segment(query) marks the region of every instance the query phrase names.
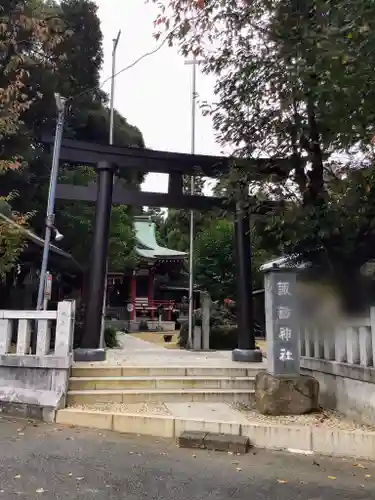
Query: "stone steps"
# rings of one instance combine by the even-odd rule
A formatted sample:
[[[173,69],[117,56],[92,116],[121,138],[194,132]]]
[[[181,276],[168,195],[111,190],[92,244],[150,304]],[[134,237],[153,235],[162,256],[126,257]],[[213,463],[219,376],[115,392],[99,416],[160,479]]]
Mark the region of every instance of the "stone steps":
[[[88,366],[85,364],[76,363],[72,369],[71,375],[73,378],[80,377],[148,377],[240,377],[254,377],[260,371],[259,368],[225,366],[190,366],[188,367],[174,366],[108,366],[104,365],[100,366]]]
[[[67,405],[79,407],[105,403],[127,404],[148,403],[187,403],[191,402],[210,403],[229,403],[240,402],[248,405],[254,400],[255,375],[260,369],[249,366],[222,366],[218,365],[210,366],[203,365],[199,366],[123,366],[95,365],[89,366],[78,363],[73,366],[67,396]]]
[[[236,402],[241,402],[247,404],[252,403],[254,396],[254,389],[190,389],[180,388],[178,389],[149,389],[143,390],[139,389],[115,390],[69,390],[67,394],[67,405],[91,405],[97,403],[128,403],[151,402],[225,402],[229,403]]]
[[[182,390],[189,389],[235,389],[233,390],[242,389],[254,389],[255,377],[219,377],[207,375],[203,377],[197,376],[193,377],[189,376],[178,377],[174,376],[140,376],[136,377],[132,376],[110,377],[71,377],[69,383],[69,391],[96,390],[124,390],[131,389],[135,390],[140,389],[160,389],[164,390],[171,389],[178,389]]]

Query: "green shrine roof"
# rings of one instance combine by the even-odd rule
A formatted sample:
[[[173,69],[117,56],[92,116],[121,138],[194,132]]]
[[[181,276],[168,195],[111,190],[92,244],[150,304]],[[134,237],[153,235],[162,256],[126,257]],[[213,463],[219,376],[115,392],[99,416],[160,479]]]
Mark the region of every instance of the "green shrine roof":
[[[166,248],[159,245],[156,240],[155,228],[155,224],[149,216],[136,216],[134,219],[134,226],[136,238],[136,253],[143,258],[153,260],[181,260],[186,258],[187,253]]]

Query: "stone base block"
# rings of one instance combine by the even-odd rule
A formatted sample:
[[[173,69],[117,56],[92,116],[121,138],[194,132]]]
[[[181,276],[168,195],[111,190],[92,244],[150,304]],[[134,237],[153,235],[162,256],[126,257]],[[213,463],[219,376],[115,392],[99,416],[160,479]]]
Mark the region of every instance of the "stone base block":
[[[262,362],[262,354],[261,350],[257,349],[252,350],[244,349],[240,349],[238,348],[232,351],[232,360],[236,362],[253,362],[258,363]]]
[[[198,448],[203,449],[205,448],[204,443],[205,438],[208,432],[202,431],[183,431],[178,438],[177,443],[179,447],[184,448]]]
[[[27,419],[40,420],[45,422],[52,423],[55,421],[56,408],[52,407],[44,407],[33,404],[21,403],[6,402],[0,401],[0,413],[6,415]]]
[[[296,415],[303,414],[318,410],[319,406],[319,384],[317,380],[310,376],[304,376],[300,375],[292,376],[275,376],[267,372],[261,372],[256,375],[255,386],[255,399],[257,408],[260,413],[267,415]]]
[[[203,431],[184,431],[179,435],[177,442],[178,446],[182,448],[196,448],[217,451],[225,451],[237,454],[244,454],[248,452],[250,446],[250,442],[247,436],[234,435],[230,434],[210,433]]]
[[[248,453],[249,448],[250,444],[249,438],[245,436],[233,435],[220,434],[208,433],[204,440],[205,449],[209,450],[218,451],[225,451],[230,452],[234,454],[244,454]]]
[[[103,349],[92,349],[78,348],[74,350],[74,361],[77,362],[96,362],[105,361],[106,357],[106,351]]]

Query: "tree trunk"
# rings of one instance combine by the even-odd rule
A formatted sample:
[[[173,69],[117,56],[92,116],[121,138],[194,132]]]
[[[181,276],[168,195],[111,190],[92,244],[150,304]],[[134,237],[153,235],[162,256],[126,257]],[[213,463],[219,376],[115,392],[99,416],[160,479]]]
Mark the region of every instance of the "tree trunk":
[[[324,191],[323,164],[323,156],[320,141],[319,129],[315,112],[315,105],[311,96],[309,96],[307,105],[309,132],[310,154],[310,158],[312,166],[311,170],[308,173],[309,182],[308,186],[310,201],[315,203],[322,199],[322,195]]]

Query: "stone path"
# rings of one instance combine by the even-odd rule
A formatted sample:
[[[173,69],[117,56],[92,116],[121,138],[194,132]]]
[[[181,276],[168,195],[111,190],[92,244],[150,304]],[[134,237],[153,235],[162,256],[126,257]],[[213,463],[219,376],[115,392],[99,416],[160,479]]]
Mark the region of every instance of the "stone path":
[[[118,338],[121,348],[108,350],[106,361],[99,363],[95,363],[95,367],[103,365],[110,366],[168,366],[182,367],[187,366],[191,367],[205,365],[203,366],[237,367],[261,369],[266,367],[266,363],[241,363],[233,362],[231,358],[233,352],[229,351],[220,351],[200,352],[181,350],[174,350],[166,349],[162,346],[139,339],[135,338],[128,334],[119,334]],[[78,362],[75,366],[81,366]]]

